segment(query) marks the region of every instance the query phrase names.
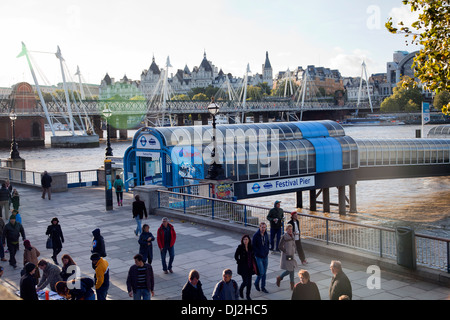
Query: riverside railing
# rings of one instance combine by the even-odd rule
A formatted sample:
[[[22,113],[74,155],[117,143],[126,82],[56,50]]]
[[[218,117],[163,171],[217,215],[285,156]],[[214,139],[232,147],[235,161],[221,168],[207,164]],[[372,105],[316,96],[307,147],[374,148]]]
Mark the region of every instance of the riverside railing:
[[[332,244],[347,247],[390,259],[397,259],[397,248],[396,229],[374,226],[331,218],[315,216],[303,213],[298,213],[301,226],[301,236],[305,239],[311,239],[322,242],[328,245]],[[260,221],[267,221],[266,217],[270,209],[265,207],[189,194],[163,190],[158,190],[158,207],[179,211],[187,215],[198,215],[234,223],[239,223],[248,226],[258,227]],[[416,260],[418,264],[450,273],[450,239],[442,238],[419,234],[415,234],[416,254]],[[285,212],[285,222],[290,219],[290,212]]]
[[[9,179],[13,183],[18,183],[33,186],[41,186],[41,178],[42,172],[32,171],[1,166],[0,169],[0,180]],[[94,186],[99,185],[98,170],[82,170],[80,171],[75,171],[63,172],[66,176],[67,182],[67,188],[81,187],[86,186]]]

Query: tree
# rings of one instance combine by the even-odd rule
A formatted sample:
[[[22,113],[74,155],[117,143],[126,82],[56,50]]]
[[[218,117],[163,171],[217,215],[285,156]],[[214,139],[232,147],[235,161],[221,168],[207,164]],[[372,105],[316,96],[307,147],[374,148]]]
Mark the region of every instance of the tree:
[[[189,96],[185,94],[179,94],[174,96],[170,99],[173,101],[183,101],[190,100]]]
[[[442,110],[443,106],[444,106],[450,103],[450,92],[446,90],[444,91],[442,91],[435,95],[433,103],[433,107],[438,110]]]
[[[410,112],[416,112],[420,110],[420,106],[423,100],[421,89],[413,85],[408,77],[403,78],[393,90],[393,95],[387,98],[381,103],[380,108],[381,112],[399,112],[403,111]],[[408,82],[409,86],[404,85]]]
[[[192,100],[196,100],[205,101],[209,100],[207,96],[205,95],[207,94],[202,93],[199,93],[195,94],[192,98]]]
[[[389,32],[396,34],[402,34],[411,39],[411,44],[421,45],[422,47],[414,59],[414,63],[415,77],[420,80],[425,89],[433,91],[437,94],[445,90],[450,91],[450,41],[449,37],[450,29],[450,0],[403,0],[403,4],[410,6],[411,12],[415,12],[419,13],[418,19],[409,26],[405,26],[403,22],[399,23],[400,30],[393,25],[392,16],[385,25]],[[450,114],[450,103],[442,106],[442,112],[446,114]],[[410,86],[411,80],[408,80],[410,83],[404,83]]]

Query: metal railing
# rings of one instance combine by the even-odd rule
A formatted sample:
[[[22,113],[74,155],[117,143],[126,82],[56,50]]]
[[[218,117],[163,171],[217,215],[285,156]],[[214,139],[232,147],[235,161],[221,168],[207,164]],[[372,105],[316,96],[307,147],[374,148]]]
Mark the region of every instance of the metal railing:
[[[397,259],[397,242],[395,229],[374,226],[325,217],[320,217],[298,212],[301,228],[301,236],[305,239],[311,239],[329,244],[343,246],[390,259]],[[212,198],[196,195],[163,190],[158,190],[158,208],[164,208],[182,212],[187,215],[198,215],[231,222],[240,223],[246,226],[258,227],[260,221],[267,221],[266,217],[271,208]],[[415,234],[416,254],[416,260],[418,264],[450,273],[450,239],[442,238],[419,234]],[[290,219],[290,213],[285,211],[285,222]]]
[[[74,171],[66,172],[67,178],[67,182],[68,188],[80,187],[91,186],[98,186],[98,170],[85,170],[81,171]]]
[[[1,165],[0,168],[0,180],[9,179],[13,183],[18,183],[33,186],[41,186],[41,178],[42,172],[32,171],[8,167]],[[75,171],[65,172],[67,179],[67,187],[69,188],[89,186],[95,186],[99,185],[98,170],[83,170],[79,171]]]

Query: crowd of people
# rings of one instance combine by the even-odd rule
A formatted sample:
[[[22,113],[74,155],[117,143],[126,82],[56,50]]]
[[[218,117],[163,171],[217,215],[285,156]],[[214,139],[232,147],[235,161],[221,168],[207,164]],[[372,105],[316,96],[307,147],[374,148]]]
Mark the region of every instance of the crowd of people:
[[[99,228],[93,229],[90,261],[94,272],[94,277],[82,276],[80,270],[72,257],[63,253],[60,264],[57,256],[61,253],[65,239],[62,228],[57,217],[51,220],[44,234],[48,236],[46,248],[53,250],[52,258],[53,263],[45,259],[39,259],[41,253],[26,237],[22,223],[18,219],[20,203],[18,191],[7,181],[2,184],[0,191],[0,261],[8,261],[13,268],[17,268],[16,254],[22,237],[23,248],[23,266],[21,270],[20,297],[25,300],[38,300],[38,292],[48,289],[69,300],[106,300],[110,283],[105,241]],[[276,284],[279,288],[284,277],[289,276],[292,300],[321,300],[317,285],[313,282],[307,270],[301,268],[297,274],[300,281],[295,283],[295,270],[299,267],[294,255],[297,254],[303,266],[308,264],[302,248],[298,215],[296,211],[291,213],[291,218],[285,225],[283,208],[280,201],[276,201],[266,218],[270,226],[270,235],[265,221],[260,222],[258,230],[252,235],[244,234],[235,251],[234,258],[237,265],[237,273],[242,279],[240,284],[234,279],[232,269],[223,269],[222,278],[216,285],[210,298],[214,300],[235,300],[244,299],[251,300],[252,287],[261,292],[268,293],[266,282],[270,251],[280,254],[280,268],[282,272],[276,279]],[[133,258],[135,263],[129,268],[126,284],[128,295],[135,300],[150,300],[154,295],[155,278],[153,268],[153,242],[155,242],[160,252],[162,270],[166,274],[171,273],[175,256],[175,246],[177,235],[174,227],[165,216],[162,220],[154,238],[147,223],[142,225],[142,220],[149,217],[144,203],[137,194],[132,205],[132,218],[136,220],[137,253]],[[330,265],[332,276],[329,292],[329,300],[352,299],[351,283],[343,271],[341,263],[333,260]],[[182,300],[208,300],[203,291],[199,272],[194,269],[189,272],[187,281],[180,291]],[[51,189],[51,176],[43,176],[43,199],[47,193],[50,201]],[[117,197],[118,204],[122,206],[122,196]],[[123,192],[123,186],[117,183],[119,191]],[[5,253],[9,253],[9,261],[5,257]]]

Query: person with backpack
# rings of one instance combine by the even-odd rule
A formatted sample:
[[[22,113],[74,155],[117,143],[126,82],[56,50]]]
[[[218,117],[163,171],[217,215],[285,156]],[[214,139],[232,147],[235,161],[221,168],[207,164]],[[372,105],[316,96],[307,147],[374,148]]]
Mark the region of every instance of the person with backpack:
[[[239,290],[236,281],[232,279],[232,269],[224,269],[222,276],[222,280],[217,283],[213,292],[212,297],[213,300],[239,300]]]
[[[123,190],[124,186],[123,181],[120,177],[120,175],[116,175],[116,178],[114,182],[114,186],[116,193],[117,200],[118,206],[123,206]]]

